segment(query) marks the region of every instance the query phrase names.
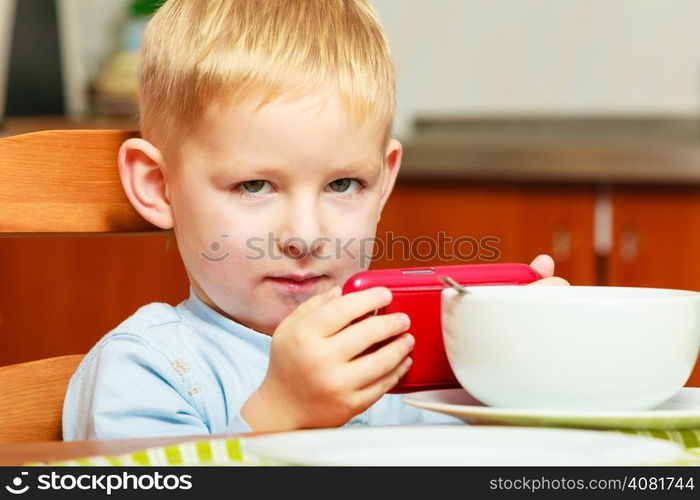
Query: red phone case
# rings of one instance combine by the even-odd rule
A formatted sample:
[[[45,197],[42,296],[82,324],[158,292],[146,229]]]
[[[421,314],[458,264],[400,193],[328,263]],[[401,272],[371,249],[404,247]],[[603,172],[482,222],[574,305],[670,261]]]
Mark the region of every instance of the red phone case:
[[[411,356],[414,364],[389,393],[402,393],[422,390],[460,387],[449,365],[443,344],[441,322],[441,292],[444,286],[435,276],[442,275],[449,276],[461,285],[516,285],[527,284],[542,278],[531,266],[523,264],[500,263],[494,264],[458,265],[374,270],[360,272],[350,277],[343,286],[343,294],[383,285],[392,290],[393,300],[389,305],[377,311],[377,315],[398,312],[407,313],[412,321],[408,330],[416,340]]]

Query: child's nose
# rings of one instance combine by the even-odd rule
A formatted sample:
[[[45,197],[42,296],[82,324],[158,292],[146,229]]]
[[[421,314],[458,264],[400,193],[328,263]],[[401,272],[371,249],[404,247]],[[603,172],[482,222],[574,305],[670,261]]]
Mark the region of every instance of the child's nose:
[[[283,216],[284,222],[279,241],[280,248],[284,254],[294,258],[299,259],[309,254],[317,254],[321,253],[324,246],[328,242],[328,238],[324,237],[320,218],[319,207],[309,203],[301,203],[293,207],[289,207]]]
[[[294,259],[299,260],[310,255],[319,255],[322,253],[322,249],[325,242],[322,241],[318,238],[312,239],[292,238],[282,242],[282,252],[286,255]]]

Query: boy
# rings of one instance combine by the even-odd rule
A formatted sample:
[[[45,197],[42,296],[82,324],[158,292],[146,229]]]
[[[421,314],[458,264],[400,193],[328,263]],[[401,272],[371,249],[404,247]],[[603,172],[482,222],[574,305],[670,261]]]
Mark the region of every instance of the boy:
[[[412,342],[407,315],[393,314],[352,321],[392,301],[389,291],[382,287],[341,296],[339,285],[361,268],[359,243],[374,235],[382,209],[392,189],[400,165],[401,145],[390,136],[394,105],[394,73],[384,36],[369,5],[363,0],[169,0],[156,14],[145,31],[141,59],[141,138],[124,142],[119,155],[120,175],[129,200],[143,217],[163,229],[173,229],[191,284],[190,298],[176,307],[154,303],[143,307],[95,345],[71,379],[64,406],[64,440],[281,430],[332,426],[446,421],[450,418],[404,406],[399,395],[384,395],[410,367]],[[271,241],[263,258],[251,258],[251,241]],[[552,276],[552,260],[542,256],[532,263],[543,275]],[[392,337],[397,338],[375,351],[361,356],[370,346]],[[344,253],[334,253],[337,242],[343,242]]]

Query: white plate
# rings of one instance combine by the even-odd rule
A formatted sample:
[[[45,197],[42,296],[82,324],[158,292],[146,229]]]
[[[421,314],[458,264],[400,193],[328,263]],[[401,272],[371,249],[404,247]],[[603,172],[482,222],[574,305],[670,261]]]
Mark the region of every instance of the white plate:
[[[517,465],[649,465],[675,464],[689,459],[689,454],[678,444],[660,439],[609,432],[587,430],[449,425],[439,426],[408,426],[349,428],[296,431],[241,439],[241,447],[246,460],[276,464],[301,465]]]
[[[502,424],[533,426],[577,427],[606,429],[673,430],[700,428],[700,388],[685,387],[663,404],[650,410],[620,411],[599,411],[543,410],[487,407],[462,389],[435,390],[412,393],[403,397],[405,403],[417,407],[451,415],[469,423]]]

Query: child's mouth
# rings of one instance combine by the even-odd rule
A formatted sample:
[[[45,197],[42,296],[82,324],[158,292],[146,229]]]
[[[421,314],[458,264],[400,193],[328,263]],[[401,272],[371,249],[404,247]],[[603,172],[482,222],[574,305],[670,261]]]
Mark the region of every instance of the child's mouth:
[[[305,276],[301,275],[285,275],[281,276],[268,276],[267,279],[287,292],[302,294],[308,292],[319,282],[327,276],[323,275],[309,275]]]

